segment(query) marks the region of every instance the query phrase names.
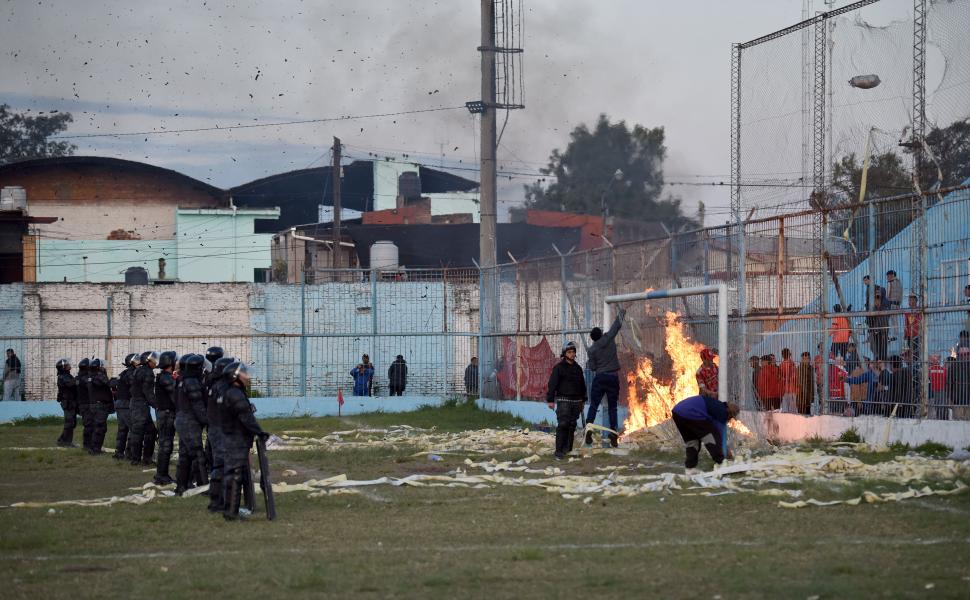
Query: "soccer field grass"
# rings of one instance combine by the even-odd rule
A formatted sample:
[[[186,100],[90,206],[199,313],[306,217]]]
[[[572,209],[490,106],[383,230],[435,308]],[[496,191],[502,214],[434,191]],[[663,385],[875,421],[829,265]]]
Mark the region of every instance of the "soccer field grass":
[[[483,489],[378,485],[360,488],[360,494],[311,497],[304,491],[277,494],[278,521],[266,522],[262,509],[245,522],[229,523],[205,510],[206,498],[160,498],[143,505],[116,504],[108,507],[0,508],[0,575],[4,598],[159,597],[427,597],[431,596],[504,598],[615,595],[673,598],[965,598],[970,596],[970,493],[881,504],[798,509],[778,508],[778,498],[739,493],[709,497],[653,493],[581,502],[533,487],[491,486]],[[150,474],[103,456],[51,448],[61,427],[44,423],[0,426],[0,504],[123,496],[150,480]],[[439,462],[406,447],[379,447],[348,450],[270,451],[276,480],[295,483],[342,474],[360,480],[416,474],[444,474],[464,466],[465,455],[447,453]],[[404,424],[450,431],[517,425],[510,416],[457,407],[398,414],[264,420],[268,432],[298,431],[309,437],[338,430]],[[568,474],[606,474],[604,467],[647,465],[641,470],[683,472],[680,454],[636,451],[625,457],[599,453],[579,461],[556,463],[546,454],[530,467],[559,466]],[[899,490],[889,482],[865,481],[846,487],[808,486],[805,491],[818,498],[849,498],[864,490]],[[523,458],[523,454],[505,453],[498,460]]]

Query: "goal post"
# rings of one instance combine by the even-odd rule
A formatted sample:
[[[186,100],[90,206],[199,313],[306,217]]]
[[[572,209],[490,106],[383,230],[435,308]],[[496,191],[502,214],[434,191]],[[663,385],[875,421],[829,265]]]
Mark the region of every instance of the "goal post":
[[[607,296],[603,303],[603,312],[604,316],[603,325],[604,329],[608,329],[612,322],[612,305],[617,303],[642,301],[701,295],[717,295],[718,343],[718,354],[719,360],[718,377],[719,399],[723,402],[727,402],[728,396],[728,291],[726,284],[721,284],[659,290]]]

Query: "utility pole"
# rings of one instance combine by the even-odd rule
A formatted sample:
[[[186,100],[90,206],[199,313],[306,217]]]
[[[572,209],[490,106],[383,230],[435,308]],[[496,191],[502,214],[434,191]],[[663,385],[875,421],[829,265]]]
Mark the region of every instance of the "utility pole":
[[[332,262],[332,268],[340,268],[341,238],[341,144],[340,138],[334,137],[333,140],[332,159],[331,178],[333,181],[333,221],[332,223],[333,241],[331,250]]]
[[[496,224],[497,215],[496,130],[495,33],[495,11],[494,0],[481,0],[481,45],[478,49],[481,53],[481,101],[484,109],[481,114],[480,215],[480,253],[479,262],[482,268],[494,267],[497,261]]]

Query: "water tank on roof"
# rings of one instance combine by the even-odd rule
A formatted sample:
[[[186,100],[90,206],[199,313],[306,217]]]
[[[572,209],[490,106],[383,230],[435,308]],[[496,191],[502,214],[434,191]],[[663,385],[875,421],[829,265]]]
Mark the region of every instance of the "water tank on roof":
[[[125,272],[125,285],[148,285],[149,281],[147,270],[142,267],[130,267]]]
[[[372,269],[379,270],[398,270],[399,254],[397,246],[392,241],[377,241],[371,245],[370,252],[370,264]]]
[[[19,210],[25,212],[27,211],[27,196],[26,191],[23,187],[15,186],[9,186],[0,189],[0,210]]]
[[[415,201],[421,199],[421,181],[418,172],[412,171],[400,173],[398,181],[398,194],[403,197],[406,202]]]

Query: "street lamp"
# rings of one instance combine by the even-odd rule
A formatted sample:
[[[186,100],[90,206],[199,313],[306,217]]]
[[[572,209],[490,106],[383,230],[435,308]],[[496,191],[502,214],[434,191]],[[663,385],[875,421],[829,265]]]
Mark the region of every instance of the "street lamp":
[[[602,233],[606,240],[607,226],[607,213],[608,213],[606,201],[606,197],[613,185],[614,181],[622,181],[624,174],[621,169],[617,168],[609,180],[605,190],[604,191],[601,196]]]

